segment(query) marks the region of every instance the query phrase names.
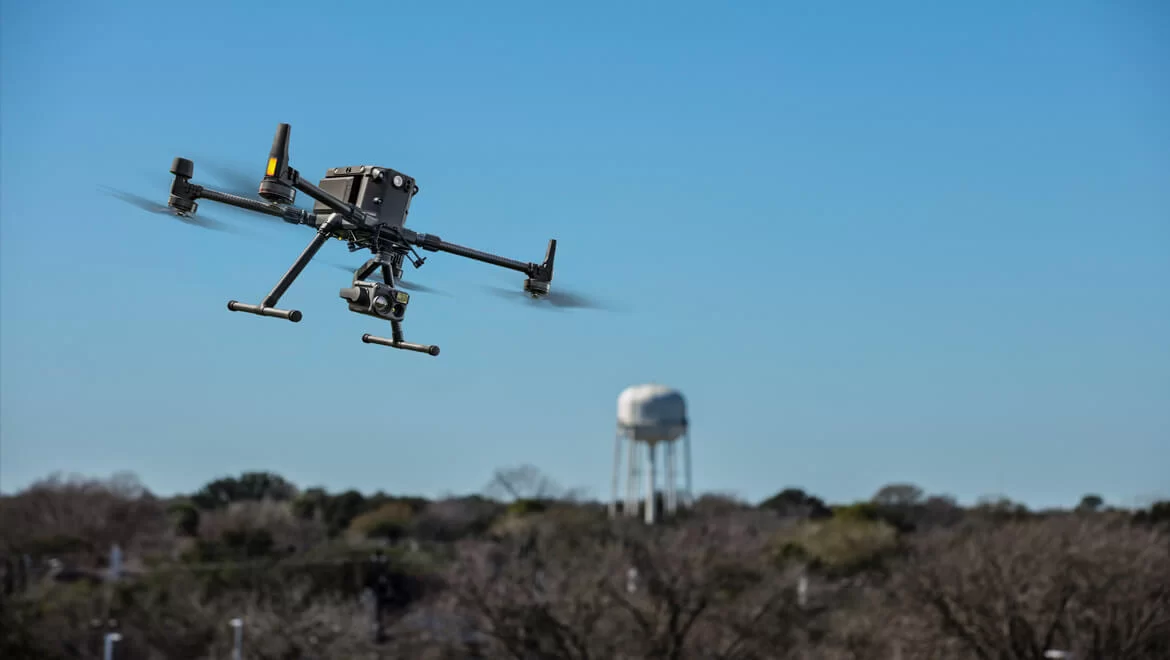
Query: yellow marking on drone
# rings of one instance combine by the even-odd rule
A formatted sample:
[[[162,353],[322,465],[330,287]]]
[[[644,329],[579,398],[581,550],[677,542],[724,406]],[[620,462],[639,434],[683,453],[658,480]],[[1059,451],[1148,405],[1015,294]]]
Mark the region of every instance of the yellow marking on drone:
[[[409,295],[404,292],[397,292],[396,299],[397,297],[397,302],[406,304],[409,300]]]
[[[276,172],[278,158],[269,158],[266,172],[267,176],[274,176]]]

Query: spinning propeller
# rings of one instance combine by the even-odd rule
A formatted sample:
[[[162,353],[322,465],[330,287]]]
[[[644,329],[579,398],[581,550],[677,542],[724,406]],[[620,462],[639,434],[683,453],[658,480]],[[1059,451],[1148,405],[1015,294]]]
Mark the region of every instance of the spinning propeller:
[[[405,290],[440,295],[450,295],[443,291],[423,285],[400,279],[395,282],[397,287]],[[335,269],[340,270],[352,275],[356,269],[339,263],[329,262],[324,262]],[[384,283],[380,273],[376,271],[365,279]]]
[[[584,308],[614,311],[614,308],[581,294],[563,291],[560,287],[553,289],[549,293],[537,296],[524,291],[518,291],[495,286],[485,286],[484,288],[492,294],[518,303],[525,302],[530,305],[538,307],[550,306],[557,308]]]
[[[103,192],[151,213],[170,216],[187,224],[217,231],[223,231],[235,234],[235,229],[222,222],[203,215],[188,215],[168,206],[131,193],[108,187],[102,186]]]

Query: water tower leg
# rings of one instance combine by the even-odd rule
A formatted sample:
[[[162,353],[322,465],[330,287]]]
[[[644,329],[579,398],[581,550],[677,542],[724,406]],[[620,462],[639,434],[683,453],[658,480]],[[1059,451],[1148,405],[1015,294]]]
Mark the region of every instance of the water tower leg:
[[[638,443],[629,437],[627,444],[628,457],[627,462],[626,503],[624,512],[626,516],[633,517],[637,515],[638,508],[637,504],[639,484],[638,478],[639,476],[638,469],[640,456],[637,451],[637,447]]]
[[[668,514],[673,515],[677,509],[676,472],[676,459],[675,442],[667,442],[664,448],[665,472],[665,482],[664,486],[666,510]]]
[[[686,481],[685,482],[685,498],[688,506],[694,503],[694,495],[692,479],[691,448],[689,430],[683,435],[685,458],[684,456]]]
[[[655,521],[656,511],[656,445],[653,443],[648,443],[648,461],[646,473],[646,485],[645,522],[652,525]]]
[[[611,497],[609,505],[609,515],[615,518],[617,511],[617,505],[619,498],[619,488],[621,463],[622,435],[619,431],[615,435],[614,458]]]

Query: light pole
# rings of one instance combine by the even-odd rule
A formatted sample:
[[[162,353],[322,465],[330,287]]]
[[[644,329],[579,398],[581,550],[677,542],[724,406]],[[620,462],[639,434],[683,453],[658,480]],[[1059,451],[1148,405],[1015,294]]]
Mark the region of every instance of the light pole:
[[[115,643],[123,639],[119,632],[111,632],[104,635],[104,645],[103,656],[104,660],[113,660],[113,651]]]
[[[233,660],[242,660],[242,634],[243,622],[241,618],[234,618],[228,623],[233,629],[234,638],[232,656]]]

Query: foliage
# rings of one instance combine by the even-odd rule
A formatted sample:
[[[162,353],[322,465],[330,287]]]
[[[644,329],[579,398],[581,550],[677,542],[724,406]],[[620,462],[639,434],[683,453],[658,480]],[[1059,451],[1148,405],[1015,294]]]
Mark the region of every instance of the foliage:
[[[805,560],[814,568],[831,574],[846,575],[872,568],[880,561],[898,548],[897,531],[889,524],[879,519],[865,517],[861,514],[838,515],[831,519],[803,522],[793,529],[785,532],[779,536],[781,558]]]
[[[162,503],[147,491],[135,477],[127,473],[119,473],[106,480],[56,475],[37,482],[18,494],[0,499],[0,552],[16,554],[44,554],[50,552],[72,554],[106,553],[115,542],[128,550],[138,541],[159,536],[166,526]]]
[[[479,657],[788,659],[935,658],[1038,659],[1051,647],[1072,650],[1078,658],[1170,658],[1170,502],[1156,502],[1138,511],[1113,510],[1089,495],[1071,511],[1034,512],[1006,498],[988,498],[969,508],[906,483],[885,486],[867,501],[832,506],[798,488],[785,488],[755,507],[731,496],[706,494],[680,515],[650,527],[633,518],[608,519],[604,504],[585,502],[528,467],[499,471],[493,480],[505,501],[476,495],[433,499],[312,488],[301,492],[277,475],[259,473],[213,482],[191,497],[160,501],[125,473],[108,480],[54,477],[0,501],[0,539],[4,592],[0,599],[0,657],[98,658],[104,631],[121,631],[118,660],[227,657],[232,639],[227,619],[243,617],[247,658],[369,657],[454,658]],[[126,578],[106,585],[99,568],[112,542],[126,548]],[[371,586],[377,584],[387,642],[373,644]]]
[[[1139,524],[1155,526],[1170,526],[1170,500],[1163,500],[1154,503],[1147,509],[1140,510],[1134,514],[1133,520]]]
[[[478,496],[457,498],[448,498],[430,502],[415,516],[413,533],[420,540],[444,543],[449,543],[463,538],[479,536],[487,532],[493,522],[503,511],[503,507],[500,503]]]
[[[171,517],[173,528],[176,534],[183,537],[194,537],[198,535],[201,517],[198,507],[189,501],[182,501],[171,504],[167,509]]]
[[[390,540],[397,540],[405,536],[408,532],[412,521],[413,513],[411,506],[405,502],[397,501],[388,501],[376,509],[355,517],[350,524],[349,529],[364,538],[378,538]]]
[[[1081,500],[1077,507],[1077,511],[1092,512],[1098,512],[1104,505],[1104,500],[1101,496],[1094,494],[1086,494]]]
[[[905,483],[895,483],[884,486],[876,492],[871,501],[880,507],[909,507],[919,504],[924,496],[923,490],[916,485]]]
[[[518,499],[509,504],[506,510],[509,515],[520,516],[536,513],[544,512],[548,507],[547,503],[542,500],[524,498],[526,499]]]
[[[818,519],[831,516],[832,512],[823,500],[807,493],[803,490],[798,488],[787,488],[760,503],[761,508],[772,510],[783,516]]]
[[[296,496],[297,491],[296,487],[278,475],[266,472],[246,472],[238,477],[225,477],[214,480],[203,487],[191,497],[192,502],[201,509],[208,510],[222,508],[236,502],[266,500],[286,501]]]

